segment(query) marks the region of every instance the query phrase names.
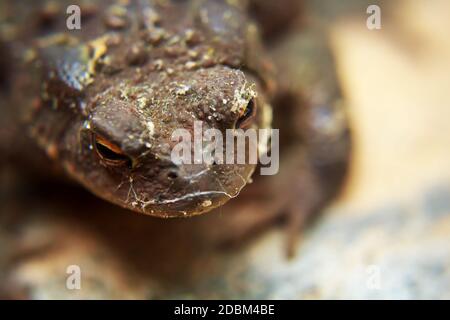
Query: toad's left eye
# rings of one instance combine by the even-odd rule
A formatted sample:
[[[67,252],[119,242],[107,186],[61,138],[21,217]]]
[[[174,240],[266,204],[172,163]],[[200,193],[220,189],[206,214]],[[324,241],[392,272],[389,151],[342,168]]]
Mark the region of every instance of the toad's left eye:
[[[236,124],[236,128],[245,128],[250,124],[256,113],[256,103],[254,98],[250,100],[243,113],[237,121]]]
[[[131,165],[131,159],[116,145],[112,143],[103,137],[95,134],[94,136],[95,144],[95,150],[100,159],[106,164],[112,166]]]

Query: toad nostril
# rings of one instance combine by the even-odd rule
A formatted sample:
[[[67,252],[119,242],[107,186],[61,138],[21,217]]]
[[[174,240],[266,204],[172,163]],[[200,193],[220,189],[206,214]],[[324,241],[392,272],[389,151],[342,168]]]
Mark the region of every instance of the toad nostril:
[[[174,179],[178,178],[178,173],[172,170],[170,171],[169,171],[167,175],[169,179],[174,180]]]

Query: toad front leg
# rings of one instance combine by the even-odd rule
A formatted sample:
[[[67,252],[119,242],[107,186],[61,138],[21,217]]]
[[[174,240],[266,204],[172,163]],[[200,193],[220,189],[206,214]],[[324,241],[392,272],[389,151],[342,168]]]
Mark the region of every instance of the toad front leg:
[[[288,128],[292,131],[285,133],[294,140],[286,147],[294,149],[287,157],[295,163],[283,170],[292,173],[292,185],[290,189],[290,197],[287,207],[287,213],[290,218],[289,249],[292,255],[296,231],[304,225],[308,218],[318,213],[337,195],[345,179],[350,158],[351,144],[350,130],[345,107],[345,101],[341,92],[335,70],[335,66],[325,33],[318,29],[311,29],[293,37],[279,47],[274,53],[274,57],[278,64],[280,73],[283,79],[289,79],[289,83],[281,84],[284,88],[278,102],[280,116],[288,116],[294,120]],[[289,123],[289,119],[284,119],[281,123]],[[286,112],[285,108],[291,109],[292,113]]]

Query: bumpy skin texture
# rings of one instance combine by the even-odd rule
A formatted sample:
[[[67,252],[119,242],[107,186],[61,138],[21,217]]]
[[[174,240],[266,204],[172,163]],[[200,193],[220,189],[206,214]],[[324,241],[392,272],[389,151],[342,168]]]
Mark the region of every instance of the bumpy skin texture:
[[[285,0],[273,9],[248,11],[256,5],[246,6],[245,1],[207,0],[177,1],[173,0],[107,1],[78,1],[82,14],[82,30],[67,31],[65,9],[74,1],[1,1],[1,51],[2,85],[8,84],[5,108],[4,129],[19,121],[22,125],[0,133],[0,146],[11,153],[18,146],[27,151],[34,150],[19,139],[28,136],[71,176],[98,196],[132,210],[160,217],[192,216],[219,207],[239,193],[250,180],[255,165],[176,165],[170,160],[171,134],[176,129],[193,130],[195,120],[203,121],[203,128],[234,129],[250,103],[256,106],[256,113],[245,125],[254,128],[270,128],[272,110],[269,101],[274,103],[275,128],[280,128],[281,139],[280,172],[276,177],[255,177],[255,183],[244,189],[245,202],[231,202],[224,210],[237,217],[228,219],[230,228],[223,228],[229,236],[238,239],[252,229],[272,221],[282,213],[289,213],[291,230],[297,231],[307,218],[320,211],[337,192],[346,174],[350,151],[350,136],[343,103],[326,42],[319,33],[305,33],[290,35],[288,41],[279,41],[280,50],[272,50],[272,57],[278,67],[278,77],[272,80],[272,69],[265,57],[258,33],[258,27],[251,21],[250,15],[267,27],[265,33],[289,27],[291,21],[267,21],[269,11],[293,19],[285,10],[293,0]],[[112,163],[98,152],[105,146],[119,153],[119,160]],[[37,152],[31,156],[36,161]],[[265,8],[260,2],[256,7]]]
[[[15,71],[8,81],[13,89],[6,105],[15,120],[20,121],[25,131],[54,162],[61,165],[68,174],[98,196],[131,210],[161,217],[186,216],[203,213],[221,205],[237,195],[250,179],[255,168],[253,164],[237,165],[216,164],[176,165],[171,161],[170,153],[175,142],[170,138],[175,129],[187,129],[193,136],[194,121],[202,121],[204,130],[211,128],[219,129],[225,137],[225,129],[234,129],[249,103],[255,105],[258,111],[246,126],[254,128],[270,128],[270,106],[268,102],[272,85],[267,76],[270,70],[263,56],[256,27],[247,16],[245,6],[237,1],[100,1],[36,1],[28,2],[2,1],[2,39],[6,46],[5,51],[15,62]],[[65,9],[71,4],[77,4],[82,8],[82,30],[67,30]]]

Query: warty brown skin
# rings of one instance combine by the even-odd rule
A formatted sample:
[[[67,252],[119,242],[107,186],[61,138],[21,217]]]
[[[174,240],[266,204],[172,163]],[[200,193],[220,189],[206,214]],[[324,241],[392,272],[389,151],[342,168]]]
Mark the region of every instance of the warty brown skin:
[[[12,68],[17,71],[11,78],[14,106],[22,108],[19,112],[27,131],[43,150],[71,176],[99,197],[135,211],[160,217],[190,216],[203,213],[220,206],[239,194],[255,170],[255,165],[176,166],[170,161],[171,133],[180,128],[192,130],[194,120],[201,120],[207,128],[216,128],[222,131],[234,128],[243,113],[230,110],[245,110],[246,104],[253,99],[257,108],[255,115],[246,123],[253,128],[270,128],[271,102],[275,107],[273,114],[282,139],[280,173],[274,177],[255,177],[255,183],[245,189],[260,189],[249,205],[234,209],[232,200],[226,212],[239,212],[237,219],[230,219],[234,237],[277,217],[281,213],[289,213],[293,230],[298,229],[308,217],[321,210],[338,191],[346,173],[350,151],[350,136],[332,65],[321,62],[330,60],[322,54],[327,51],[314,34],[297,47],[275,54],[274,58],[280,67],[275,87],[271,68],[260,43],[258,28],[249,17],[246,6],[236,6],[237,1],[148,1],[130,1],[126,8],[112,1],[96,1],[87,6],[79,5],[89,16],[82,19],[82,31],[68,31],[65,27],[65,1],[61,1],[56,15],[46,8],[44,23],[32,19],[43,7],[36,4],[20,10],[25,15],[12,19],[17,30],[9,42],[9,49],[19,62]],[[121,165],[114,165],[99,156],[98,143],[127,156]],[[256,217],[242,220],[239,215],[254,212]],[[24,21],[34,21],[35,31],[25,27]],[[303,71],[297,67],[300,63],[307,67]]]
[[[86,5],[80,4],[82,15],[82,30],[69,31],[65,25],[65,9],[70,2],[61,1],[52,9],[46,1],[29,3],[28,8],[17,8],[22,5],[6,1],[4,21],[8,21],[15,30],[9,45],[10,52],[18,58],[16,72],[10,79],[14,84],[12,103],[18,111],[28,133],[53,161],[61,165],[69,175],[100,197],[134,211],[161,217],[188,216],[203,213],[221,205],[237,195],[250,179],[255,168],[253,164],[238,165],[216,164],[176,165],[171,161],[170,152],[175,143],[170,139],[174,130],[182,128],[192,132],[194,121],[202,121],[204,130],[211,128],[219,129],[225,137],[225,130],[235,128],[247,105],[253,103],[259,110],[245,125],[256,129],[270,127],[270,119],[263,119],[264,108],[268,108],[268,82],[266,64],[260,51],[257,29],[248,17],[244,6],[229,4],[225,1],[93,1]],[[24,28],[23,21],[29,21],[36,29]],[[15,12],[22,12],[23,16],[18,18],[11,15]]]

